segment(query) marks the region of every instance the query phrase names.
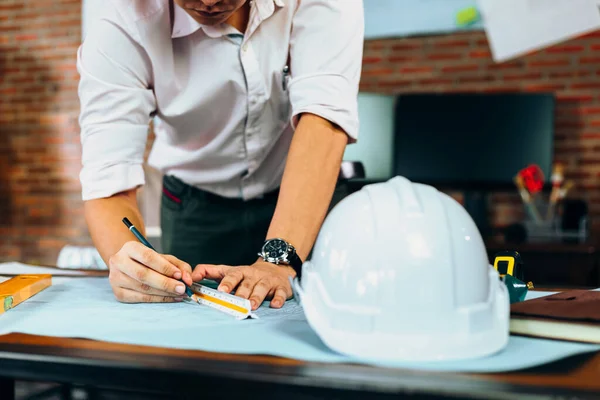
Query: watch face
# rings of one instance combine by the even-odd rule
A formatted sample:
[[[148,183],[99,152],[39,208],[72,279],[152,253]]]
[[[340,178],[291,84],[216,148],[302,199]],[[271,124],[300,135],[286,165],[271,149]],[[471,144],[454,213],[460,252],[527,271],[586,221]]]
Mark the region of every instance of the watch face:
[[[282,240],[278,239],[268,241],[265,245],[263,250],[266,254],[268,258],[277,259],[282,259],[286,255],[288,251],[288,247],[286,243]]]

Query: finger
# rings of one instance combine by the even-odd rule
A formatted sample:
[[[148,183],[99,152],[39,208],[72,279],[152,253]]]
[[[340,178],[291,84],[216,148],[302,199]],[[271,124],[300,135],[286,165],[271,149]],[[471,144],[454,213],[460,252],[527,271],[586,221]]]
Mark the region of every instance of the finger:
[[[182,273],[182,278],[185,283],[190,286],[193,284],[192,275],[192,269],[189,263],[183,261],[172,255],[163,255],[167,260],[178,268]]]
[[[262,303],[271,290],[272,286],[271,282],[267,279],[261,279],[254,287],[254,289],[250,298],[251,305],[253,310],[256,310]]]
[[[229,293],[236,288],[239,283],[243,280],[244,276],[243,272],[241,268],[235,269],[237,268],[231,268],[221,281],[220,285],[218,286],[218,290]]]
[[[192,276],[192,280],[196,282],[205,279],[210,279],[214,280],[219,281],[224,278],[227,273],[232,267],[224,265],[198,264],[193,271]]]
[[[256,280],[249,277],[244,277],[235,292],[235,295],[242,298],[248,299],[252,293],[254,289],[257,282]]]
[[[182,295],[185,291],[185,285],[178,280],[165,276],[146,266],[132,259],[126,259],[120,263],[120,270],[125,274],[137,281],[158,290],[169,293]]]
[[[272,299],[269,305],[273,308],[281,308],[284,304],[289,296],[288,297],[287,290],[282,286],[276,288],[275,292]]]
[[[129,257],[161,274],[165,276],[172,277],[175,279],[182,279],[182,274],[181,270],[171,263],[162,255],[140,243],[134,242],[129,242],[124,246]]]
[[[116,296],[119,301],[125,303],[169,303],[180,302],[184,299],[181,297],[161,296],[142,293],[132,290],[123,288],[119,288],[121,289],[117,290]]]
[[[145,283],[142,283],[130,277],[123,273],[118,284],[120,288],[127,289],[146,294],[157,296],[182,297],[188,297],[185,295],[175,294],[156,289]]]

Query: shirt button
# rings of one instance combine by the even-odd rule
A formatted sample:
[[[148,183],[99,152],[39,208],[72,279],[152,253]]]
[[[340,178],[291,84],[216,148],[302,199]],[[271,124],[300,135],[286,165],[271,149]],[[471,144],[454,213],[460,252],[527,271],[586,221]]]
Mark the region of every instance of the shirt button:
[[[246,53],[248,48],[248,44],[247,43],[242,46],[242,50],[245,54]]]

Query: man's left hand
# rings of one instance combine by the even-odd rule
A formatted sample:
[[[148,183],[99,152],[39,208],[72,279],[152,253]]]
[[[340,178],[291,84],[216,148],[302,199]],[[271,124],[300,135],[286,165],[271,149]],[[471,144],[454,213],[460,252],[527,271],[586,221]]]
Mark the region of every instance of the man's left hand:
[[[192,280],[196,282],[206,279],[211,279],[220,282],[218,290],[223,292],[230,293],[235,290],[235,295],[244,298],[249,299],[253,310],[257,309],[265,299],[271,299],[270,306],[274,308],[281,308],[286,300],[292,297],[293,292],[288,277],[296,275],[291,267],[284,265],[277,265],[260,260],[251,265],[235,267],[224,265],[198,264],[192,274]]]

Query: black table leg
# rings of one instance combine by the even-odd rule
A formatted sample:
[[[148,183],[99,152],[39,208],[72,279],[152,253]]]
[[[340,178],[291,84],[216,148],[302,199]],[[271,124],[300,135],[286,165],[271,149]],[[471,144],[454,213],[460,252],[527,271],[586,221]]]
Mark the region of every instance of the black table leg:
[[[15,399],[15,381],[11,379],[5,378],[0,378],[0,399],[13,400]]]

